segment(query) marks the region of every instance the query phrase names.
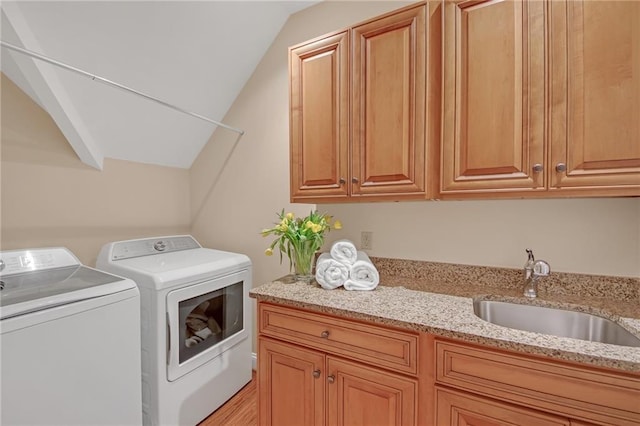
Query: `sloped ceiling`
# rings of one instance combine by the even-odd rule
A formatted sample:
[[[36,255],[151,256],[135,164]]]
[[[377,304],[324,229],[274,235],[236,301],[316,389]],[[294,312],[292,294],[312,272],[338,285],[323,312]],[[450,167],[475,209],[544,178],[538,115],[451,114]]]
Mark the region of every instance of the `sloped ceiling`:
[[[2,1],[2,40],[73,66],[220,122],[290,14],[318,1],[40,1]],[[184,168],[189,168],[209,138],[216,126],[129,93],[92,81],[88,78],[3,48],[0,65],[3,72],[52,116],[82,161],[99,169],[105,157]],[[224,123],[236,127],[242,127],[242,123]]]

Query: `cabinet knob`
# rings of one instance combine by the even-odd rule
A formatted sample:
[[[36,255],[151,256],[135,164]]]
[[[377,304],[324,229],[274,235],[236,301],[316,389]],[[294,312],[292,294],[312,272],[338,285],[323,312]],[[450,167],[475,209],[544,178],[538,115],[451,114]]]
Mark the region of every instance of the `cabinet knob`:
[[[339,183],[342,185],[346,183],[344,182],[346,182],[344,178],[341,177],[339,180]]]
[[[333,375],[329,375],[327,378],[328,382],[332,384],[333,383],[335,382],[335,376]]]
[[[567,169],[567,167],[565,163],[558,163],[555,168],[557,172],[565,172]]]
[[[359,182],[357,177],[352,177],[352,183],[357,183]]]
[[[532,169],[533,169],[534,172],[538,173],[542,171],[543,169],[543,165],[539,163],[535,164],[534,164]]]
[[[319,370],[314,370],[313,373],[313,377],[315,378],[319,378],[321,374],[321,371]]]
[[[326,330],[322,332],[320,336],[322,338],[328,338],[330,333],[328,333],[330,332]]]

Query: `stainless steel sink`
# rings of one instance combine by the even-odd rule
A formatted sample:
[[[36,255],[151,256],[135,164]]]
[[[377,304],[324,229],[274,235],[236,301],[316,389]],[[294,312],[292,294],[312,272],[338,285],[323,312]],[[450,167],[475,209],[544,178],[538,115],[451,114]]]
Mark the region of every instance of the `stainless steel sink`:
[[[515,329],[551,335],[625,346],[640,347],[640,339],[616,323],[605,318],[585,313],[559,309],[497,301],[477,300],[474,303],[474,312],[479,318],[494,324]]]

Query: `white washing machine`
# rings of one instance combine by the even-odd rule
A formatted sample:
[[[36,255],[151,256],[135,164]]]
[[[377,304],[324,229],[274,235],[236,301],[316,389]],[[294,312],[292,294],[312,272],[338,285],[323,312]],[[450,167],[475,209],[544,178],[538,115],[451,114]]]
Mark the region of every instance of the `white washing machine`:
[[[251,287],[252,272],[249,257],[240,254],[204,248],[191,236],[183,235],[114,242],[104,246],[98,256],[97,267],[132,279],[137,283],[141,294],[143,424],[148,425],[195,425],[213,412],[251,380],[251,312],[248,294]]]
[[[139,318],[139,291],[133,281],[102,272],[82,265],[70,251],[64,248],[0,251],[0,402],[1,407],[0,424],[7,426],[18,425],[140,425],[142,421],[141,396],[141,370]]]

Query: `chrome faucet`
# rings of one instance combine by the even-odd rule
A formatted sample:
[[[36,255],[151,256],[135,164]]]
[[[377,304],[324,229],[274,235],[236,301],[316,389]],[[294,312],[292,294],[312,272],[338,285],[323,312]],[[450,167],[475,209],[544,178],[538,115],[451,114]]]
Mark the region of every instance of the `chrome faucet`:
[[[532,250],[526,248],[528,258],[524,266],[524,285],[523,296],[531,298],[537,298],[537,285],[539,277],[547,277],[550,273],[550,266],[545,260],[538,260],[536,261]]]

